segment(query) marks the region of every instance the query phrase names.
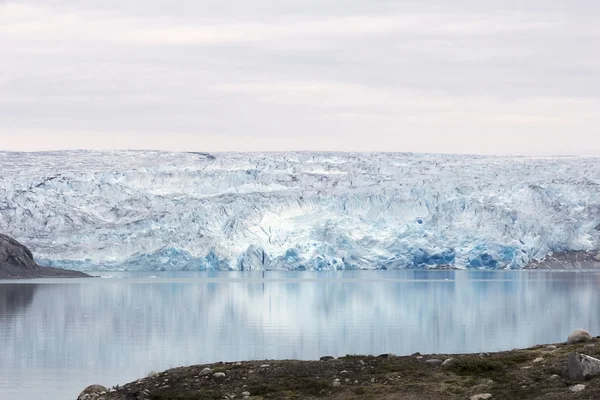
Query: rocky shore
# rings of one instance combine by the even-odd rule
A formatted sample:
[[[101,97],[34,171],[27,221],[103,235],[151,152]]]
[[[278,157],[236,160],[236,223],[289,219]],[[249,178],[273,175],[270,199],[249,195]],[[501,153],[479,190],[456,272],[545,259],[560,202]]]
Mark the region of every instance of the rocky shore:
[[[566,270],[579,269],[596,269],[600,268],[600,251],[593,250],[595,251],[568,251],[551,253],[542,259],[533,261],[524,267],[524,269],[562,269]]]
[[[567,342],[502,352],[474,354],[449,354],[399,356],[384,354],[376,356],[350,355],[338,358],[323,357],[318,361],[256,361],[202,365],[176,368],[159,373],[150,372],[146,377],[120,387],[107,388],[97,385],[90,386],[81,393],[77,400],[201,400],[244,399],[250,400],[269,399],[397,399],[414,400],[455,399],[483,400],[488,399],[600,399],[600,337],[593,338],[586,331],[578,330],[570,335]]]
[[[34,261],[32,252],[22,244],[6,235],[0,233],[0,279],[19,279],[42,278],[62,278],[89,277],[89,275],[81,272],[40,266]]]

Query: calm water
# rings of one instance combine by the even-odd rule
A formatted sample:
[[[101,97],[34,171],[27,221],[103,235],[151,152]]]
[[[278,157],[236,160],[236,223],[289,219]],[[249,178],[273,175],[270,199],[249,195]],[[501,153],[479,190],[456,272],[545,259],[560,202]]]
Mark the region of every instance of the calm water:
[[[0,399],[74,399],[87,384],[98,383],[110,386],[134,380],[153,370],[198,363],[255,359],[315,359],[324,355],[397,353],[445,353],[491,351],[564,340],[572,329],[583,327],[597,334],[600,330],[600,272],[547,272],[391,271],[349,272],[321,273],[274,272],[260,273],[172,273],[150,277],[153,273],[124,274],[108,279],[0,282]]]

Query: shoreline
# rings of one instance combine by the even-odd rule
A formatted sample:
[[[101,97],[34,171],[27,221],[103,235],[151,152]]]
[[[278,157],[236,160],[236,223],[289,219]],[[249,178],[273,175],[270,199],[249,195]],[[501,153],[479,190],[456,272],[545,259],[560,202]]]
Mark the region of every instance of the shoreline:
[[[568,362],[569,354],[574,352],[600,358],[600,336],[584,342],[574,344],[560,343],[491,353],[469,354],[443,354],[399,356],[384,354],[376,356],[350,355],[338,358],[322,357],[319,361],[273,360],[216,363],[174,368],[158,373],[152,372],[146,377],[110,390],[97,385],[95,393],[89,386],[77,400],[142,400],[195,399],[210,400],[233,399],[263,400],[268,399],[396,399],[416,400],[451,399],[559,399],[572,398],[585,399],[600,398],[600,375],[581,383],[569,378]]]

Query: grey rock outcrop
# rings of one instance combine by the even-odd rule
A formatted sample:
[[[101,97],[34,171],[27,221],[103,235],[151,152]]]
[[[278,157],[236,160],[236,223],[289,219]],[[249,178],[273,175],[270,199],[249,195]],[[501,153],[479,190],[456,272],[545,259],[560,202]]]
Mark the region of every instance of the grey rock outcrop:
[[[600,375],[600,360],[589,356],[580,354],[575,352],[569,354],[568,359],[568,374],[570,379],[576,381],[583,381],[591,378]]]
[[[32,252],[27,247],[10,237],[0,233],[0,279],[7,279],[55,277],[88,277],[89,275],[80,272],[40,266],[34,261]]]
[[[556,252],[548,255],[540,260],[534,260],[527,264],[524,268],[525,269],[595,269],[600,268],[600,251],[594,251],[572,251]]]
[[[15,267],[27,270],[36,271],[40,268],[34,260],[31,251],[23,245],[10,237],[0,233],[0,266],[5,267]]]

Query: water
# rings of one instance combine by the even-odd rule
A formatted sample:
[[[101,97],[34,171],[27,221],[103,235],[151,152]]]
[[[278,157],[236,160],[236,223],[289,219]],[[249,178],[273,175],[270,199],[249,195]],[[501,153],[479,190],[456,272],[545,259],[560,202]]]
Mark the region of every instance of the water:
[[[475,352],[500,350],[565,340],[571,330],[582,327],[597,335],[600,330],[600,272],[513,271],[348,271],[339,272],[195,273],[126,273],[107,279],[0,281],[0,399],[74,399],[85,386],[94,383],[110,386],[134,380],[153,370],[158,371],[177,366],[208,362],[259,359],[314,359],[326,355],[394,353],[398,354]]]

